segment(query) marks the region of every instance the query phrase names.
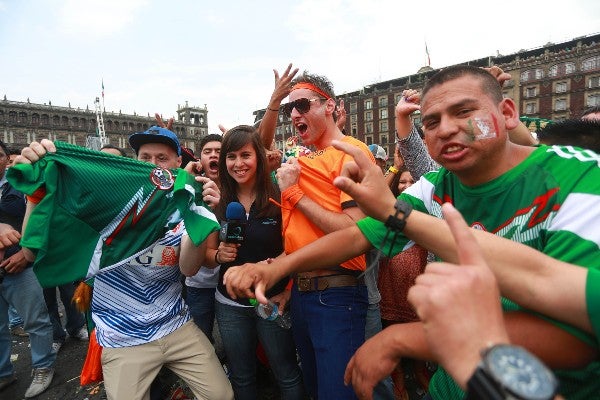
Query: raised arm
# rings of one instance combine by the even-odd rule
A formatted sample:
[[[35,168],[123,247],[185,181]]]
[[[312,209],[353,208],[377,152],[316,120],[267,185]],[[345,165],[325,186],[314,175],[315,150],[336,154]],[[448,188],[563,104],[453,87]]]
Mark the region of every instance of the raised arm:
[[[568,323],[592,333],[585,300],[585,290],[587,269],[559,261],[527,246],[478,230],[474,230],[474,235],[482,249],[485,259],[495,275],[503,295],[524,307]],[[347,163],[341,176],[333,180],[336,186],[351,195],[365,214],[382,221],[395,212],[394,205],[396,200],[388,189],[377,167],[372,165],[368,159],[352,147],[340,142],[334,142],[334,147],[343,150],[354,157],[356,163]],[[414,211],[410,215],[403,233],[447,262],[458,263],[456,246],[448,226],[444,221],[426,214]]]
[[[258,128],[263,144],[266,149],[270,149],[275,136],[275,132],[277,124],[277,119],[279,112],[279,108],[283,99],[289,95],[291,88],[291,82],[298,71],[298,68],[292,69],[292,64],[290,63],[282,75],[280,76],[277,70],[273,68],[275,83],[275,87],[268,104],[267,108]]]

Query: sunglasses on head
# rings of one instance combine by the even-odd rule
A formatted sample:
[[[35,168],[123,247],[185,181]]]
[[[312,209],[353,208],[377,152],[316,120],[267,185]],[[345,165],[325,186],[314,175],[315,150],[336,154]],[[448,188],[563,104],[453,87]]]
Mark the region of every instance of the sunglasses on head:
[[[312,102],[319,100],[324,100],[320,98],[307,99],[309,98],[300,98],[293,101],[285,104],[282,106],[282,110],[285,116],[290,117],[291,113],[294,108],[301,114],[307,113],[310,109]]]

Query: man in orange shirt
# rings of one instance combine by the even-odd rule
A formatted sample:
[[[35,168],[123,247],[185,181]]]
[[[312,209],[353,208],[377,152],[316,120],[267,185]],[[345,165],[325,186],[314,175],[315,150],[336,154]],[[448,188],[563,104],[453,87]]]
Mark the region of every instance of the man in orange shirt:
[[[290,159],[277,170],[276,176],[281,192],[285,254],[289,254],[329,233],[352,225],[364,215],[351,198],[332,184],[333,179],[340,174],[343,164],[351,159],[348,155],[330,146],[333,140],[340,140],[358,147],[374,161],[372,154],[364,143],[352,137],[344,135],[336,125],[337,106],[331,82],[323,77],[304,73],[291,81],[289,68],[280,80],[276,74],[276,82],[288,85],[274,105],[269,104],[268,110],[279,112],[279,102],[288,92],[290,102],[282,106],[283,113],[290,118],[303,145],[313,147],[313,152],[308,155]],[[360,256],[338,265],[334,265],[295,276],[291,297],[292,327],[301,361],[306,388],[314,399],[356,399],[352,388],[343,385],[343,375],[346,364],[357,348],[364,342],[366,313],[368,304],[367,291],[363,278],[358,276],[365,270],[365,256]],[[277,117],[276,113],[267,112],[266,117]]]

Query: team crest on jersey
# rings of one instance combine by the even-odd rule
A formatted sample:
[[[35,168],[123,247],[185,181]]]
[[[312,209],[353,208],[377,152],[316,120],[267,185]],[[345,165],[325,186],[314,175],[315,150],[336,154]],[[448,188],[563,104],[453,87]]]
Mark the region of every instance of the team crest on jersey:
[[[486,231],[485,227],[479,222],[473,222],[475,223],[471,224],[471,228],[478,230],[485,231]]]
[[[172,188],[174,184],[174,180],[173,175],[169,170],[158,167],[152,170],[150,176],[152,183],[160,190],[168,190]]]

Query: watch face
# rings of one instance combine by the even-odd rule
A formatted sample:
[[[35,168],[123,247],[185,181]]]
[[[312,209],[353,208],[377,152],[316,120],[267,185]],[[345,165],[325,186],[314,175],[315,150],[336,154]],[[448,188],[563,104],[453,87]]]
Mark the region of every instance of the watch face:
[[[487,368],[503,387],[513,395],[518,398],[537,400],[542,400],[551,399],[555,393],[557,386],[557,382],[551,371],[534,356],[523,349],[515,346],[502,345],[491,348],[485,359]]]

